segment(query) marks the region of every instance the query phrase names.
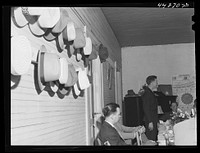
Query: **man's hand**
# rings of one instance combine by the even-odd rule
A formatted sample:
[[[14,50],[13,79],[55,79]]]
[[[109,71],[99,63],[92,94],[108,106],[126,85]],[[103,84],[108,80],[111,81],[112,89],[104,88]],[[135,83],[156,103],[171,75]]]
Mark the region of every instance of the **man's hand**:
[[[150,131],[153,130],[153,124],[154,123],[150,122],[148,127]]]

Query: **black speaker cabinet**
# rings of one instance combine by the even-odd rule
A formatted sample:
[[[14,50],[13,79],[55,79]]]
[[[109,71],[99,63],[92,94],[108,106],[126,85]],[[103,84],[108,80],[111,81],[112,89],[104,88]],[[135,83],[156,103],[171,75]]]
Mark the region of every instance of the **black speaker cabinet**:
[[[144,117],[142,102],[142,100],[140,96],[137,96],[133,97],[124,97],[124,100],[122,105],[123,109],[123,123],[125,126],[129,126],[134,127],[140,125],[144,125],[143,117]]]

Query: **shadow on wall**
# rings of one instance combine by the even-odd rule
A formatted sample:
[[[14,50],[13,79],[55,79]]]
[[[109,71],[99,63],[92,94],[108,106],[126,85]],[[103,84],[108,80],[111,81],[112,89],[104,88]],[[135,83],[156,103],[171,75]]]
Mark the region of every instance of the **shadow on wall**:
[[[11,73],[11,89],[15,89],[18,85],[21,79],[21,76],[19,75],[12,75]]]

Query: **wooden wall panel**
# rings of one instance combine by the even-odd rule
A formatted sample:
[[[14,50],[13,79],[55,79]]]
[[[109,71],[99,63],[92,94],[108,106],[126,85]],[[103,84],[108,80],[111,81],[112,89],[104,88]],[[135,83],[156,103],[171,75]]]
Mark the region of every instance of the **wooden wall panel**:
[[[47,145],[51,144],[62,145],[66,145],[70,144],[73,145],[86,144],[86,137],[85,133],[86,129],[85,114],[85,97],[79,97],[75,100],[73,96],[71,91],[68,96],[63,97],[59,97],[57,93],[53,93],[50,88],[41,92],[40,94],[36,91],[34,79],[34,66],[32,63],[28,72],[20,77],[19,84],[13,89],[11,89],[11,145]],[[45,45],[48,51],[60,55],[57,50],[55,43],[55,41],[48,42],[42,37],[37,37],[32,34],[27,25],[23,28],[14,27],[15,33],[21,35],[23,35],[27,37],[31,44],[32,50],[32,59],[36,61],[37,54],[39,49],[41,45]],[[77,26],[81,26],[79,21],[78,23],[78,19],[74,18]]]
[[[32,63],[28,72],[20,77],[19,84],[13,89],[11,89],[11,145],[86,145],[86,122],[85,97],[79,97],[75,100],[71,92],[68,96],[60,97],[57,93],[53,93],[48,87],[40,93],[36,92],[34,77],[34,66]],[[99,44],[99,40],[108,48],[110,56],[109,56],[113,61],[117,61],[119,67],[121,68],[121,50],[117,41],[102,13],[100,8],[79,10],[76,12],[74,8],[67,8],[70,17],[74,22],[76,27],[80,27],[83,28],[83,22],[87,22],[88,34],[90,36],[95,47]],[[48,42],[42,37],[37,37],[32,34],[27,25],[23,28],[18,28],[12,25],[16,34],[22,35],[26,36],[31,43],[32,51],[32,59],[36,61],[38,50],[44,44],[48,51],[52,53],[57,53],[60,57],[65,53],[59,53],[57,50],[55,41]],[[104,93],[105,101],[114,101],[114,81],[113,84],[112,90],[109,91],[107,87],[106,81],[104,81],[104,91],[108,91],[110,92]],[[106,74],[106,70],[104,66],[104,78]],[[83,21],[79,15],[83,16]],[[78,11],[81,14],[77,14]]]

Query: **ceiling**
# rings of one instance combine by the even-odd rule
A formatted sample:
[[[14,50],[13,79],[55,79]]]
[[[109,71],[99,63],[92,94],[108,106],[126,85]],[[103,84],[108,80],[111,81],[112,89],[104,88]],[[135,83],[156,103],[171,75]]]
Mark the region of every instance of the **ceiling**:
[[[159,45],[167,44],[188,43],[195,43],[194,33],[195,33],[192,29],[192,24],[194,23],[192,20],[192,16],[194,13],[194,8],[154,8],[132,7],[101,7],[102,10],[116,37],[121,47],[136,46]]]

